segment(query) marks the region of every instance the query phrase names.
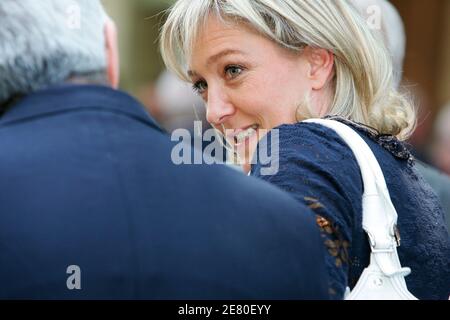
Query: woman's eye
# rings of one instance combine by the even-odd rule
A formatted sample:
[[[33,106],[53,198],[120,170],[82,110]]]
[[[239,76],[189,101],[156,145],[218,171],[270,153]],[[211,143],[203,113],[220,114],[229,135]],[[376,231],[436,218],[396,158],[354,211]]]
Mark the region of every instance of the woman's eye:
[[[225,69],[225,73],[228,78],[233,79],[240,75],[243,71],[243,68],[239,66],[227,66]]]
[[[202,94],[206,91],[207,87],[207,83],[206,82],[202,80],[203,81],[198,81],[193,84],[193,89],[196,93],[201,94]]]

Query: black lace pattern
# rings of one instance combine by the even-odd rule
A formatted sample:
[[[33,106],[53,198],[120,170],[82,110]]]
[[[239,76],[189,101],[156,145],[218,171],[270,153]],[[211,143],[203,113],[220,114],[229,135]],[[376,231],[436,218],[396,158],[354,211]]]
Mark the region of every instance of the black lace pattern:
[[[408,161],[408,164],[413,165],[414,163],[414,157],[410,151],[405,143],[401,141],[396,137],[392,135],[385,134],[381,134],[375,129],[366,125],[337,116],[327,116],[323,119],[335,120],[350,126],[365,134],[374,141],[388,151],[397,158]]]

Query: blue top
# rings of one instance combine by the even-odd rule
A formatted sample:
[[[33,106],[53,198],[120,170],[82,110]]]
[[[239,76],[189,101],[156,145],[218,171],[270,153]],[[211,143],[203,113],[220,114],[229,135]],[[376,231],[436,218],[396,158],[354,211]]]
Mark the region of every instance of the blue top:
[[[347,284],[353,289],[364,268],[369,265],[370,249],[366,235],[362,227],[362,202],[363,186],[360,170],[352,151],[334,131],[318,124],[308,123],[298,123],[293,125],[283,125],[279,127],[279,172],[274,175],[262,175],[260,169],[264,167],[260,162],[253,166],[251,174],[277,185],[290,193],[299,201],[315,210],[317,222],[322,232],[323,240],[328,251],[326,255],[328,272],[330,276],[329,290],[333,298],[342,299]],[[442,209],[435,194],[416,169],[411,155],[402,143],[392,136],[380,135],[366,127],[351,123],[373,151],[383,171],[393,203],[398,213],[398,226],[401,237],[401,245],[398,249],[400,260],[403,267],[410,267],[413,271],[406,279],[409,290],[420,299],[448,299],[450,294],[450,241]],[[262,141],[258,147],[258,154],[263,144],[267,144],[270,153],[272,144]]]
[[[100,86],[66,85],[51,88],[26,96],[8,109],[0,118],[0,299],[170,299],[174,300],[285,299],[328,299],[324,256],[319,233],[309,209],[275,187],[256,178],[251,179],[234,170],[222,166],[190,165],[176,166],[170,158],[174,145],[139,103],[125,93]],[[79,272],[71,271],[70,265],[79,265]],[[80,289],[73,288],[78,282]]]

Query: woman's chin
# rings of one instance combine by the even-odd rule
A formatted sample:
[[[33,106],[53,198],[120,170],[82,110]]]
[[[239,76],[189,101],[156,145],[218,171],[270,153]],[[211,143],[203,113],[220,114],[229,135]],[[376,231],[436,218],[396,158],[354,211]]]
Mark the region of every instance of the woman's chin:
[[[244,141],[240,143],[234,145],[235,151],[237,153],[238,157],[239,164],[243,167],[245,173],[249,172],[251,168],[251,164],[255,164],[254,163],[256,159],[254,154],[256,150],[259,139],[257,133],[248,138]]]
[[[251,165],[249,164],[243,164],[241,167],[243,172],[248,175],[250,173],[251,169]]]

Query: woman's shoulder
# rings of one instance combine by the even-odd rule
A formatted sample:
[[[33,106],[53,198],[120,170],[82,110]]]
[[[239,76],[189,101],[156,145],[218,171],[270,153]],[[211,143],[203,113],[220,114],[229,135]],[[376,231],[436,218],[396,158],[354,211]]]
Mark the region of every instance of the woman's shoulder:
[[[314,145],[318,142],[329,141],[330,143],[326,145],[326,147],[331,147],[335,145],[337,146],[335,147],[344,146],[343,142],[332,129],[328,128],[316,123],[306,122],[299,122],[294,124],[288,124],[282,125],[274,129],[279,131],[280,143],[283,143],[282,147],[287,148],[295,146],[303,146]]]
[[[276,136],[274,140],[278,140],[278,147],[280,154],[286,154],[299,157],[328,156],[333,156],[342,159],[355,160],[353,152],[339,135],[333,130],[320,124],[307,122],[300,122],[295,124],[283,125],[275,128]],[[376,130],[362,124],[334,116],[330,116],[325,119],[335,120],[345,124],[357,132],[366,142],[374,152],[378,158],[391,157],[395,159],[404,161],[411,166],[414,162],[414,158],[406,143],[399,140],[394,136],[390,135],[380,134]],[[308,148],[311,152],[298,153],[299,150],[308,150]]]
[[[334,172],[337,167],[347,166],[349,170],[353,168],[355,172],[359,172],[356,160],[351,150],[346,144],[333,130],[316,123],[298,122],[300,123],[282,125],[270,131],[266,138],[260,141],[257,152],[260,154],[265,152],[278,161],[281,174],[295,170],[302,170],[309,169]],[[252,168],[252,173],[257,175],[257,171],[260,166],[258,162]]]
[[[339,212],[345,213],[358,212],[357,203],[362,194],[362,180],[359,166],[352,151],[340,137],[332,130],[318,124],[301,122],[295,124],[283,125],[272,130],[268,137],[260,142],[258,152],[267,152],[276,163],[277,173],[268,176],[261,174],[263,164],[258,161],[252,168],[251,174],[276,184],[292,194],[301,202],[309,204],[311,199],[317,199],[328,211],[336,212],[325,215],[329,218],[334,217],[334,221],[345,219],[349,226],[351,218],[347,213],[345,218],[337,217]]]

